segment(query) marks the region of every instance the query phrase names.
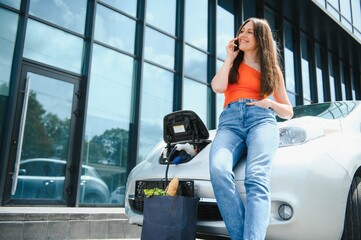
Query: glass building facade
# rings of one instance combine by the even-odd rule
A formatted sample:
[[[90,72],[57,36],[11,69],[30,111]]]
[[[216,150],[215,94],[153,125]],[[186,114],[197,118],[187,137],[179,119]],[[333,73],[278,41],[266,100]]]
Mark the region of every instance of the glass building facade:
[[[195,111],[210,130],[216,127],[223,103],[223,95],[213,93],[210,87],[211,80],[226,58],[225,45],[234,37],[241,23],[246,19],[253,16],[267,19],[279,45],[286,87],[293,106],[328,101],[361,99],[361,13],[359,0],[301,0],[293,1],[271,0],[96,0],[0,0],[0,202],[2,206],[16,205],[107,206],[124,206],[124,188],[128,174],[163,137],[163,116],[173,111],[187,109]]]

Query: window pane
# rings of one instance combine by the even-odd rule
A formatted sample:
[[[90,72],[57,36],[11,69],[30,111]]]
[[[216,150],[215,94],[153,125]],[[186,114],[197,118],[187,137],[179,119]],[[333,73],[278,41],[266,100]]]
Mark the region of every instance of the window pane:
[[[344,65],[341,61],[340,63],[340,74],[341,86],[342,100],[346,100],[346,81],[345,76],[347,69],[346,70],[346,65]]]
[[[293,93],[296,93],[295,86],[295,82],[294,61],[294,47],[293,43],[294,43],[292,27],[289,24],[285,24],[285,49],[284,53],[285,57],[285,66],[286,84],[286,88]]]
[[[225,59],[226,57],[226,45],[228,44],[229,40],[233,38],[235,34],[234,31],[234,14],[230,12],[218,5],[217,6],[217,32],[216,36],[217,40],[217,57],[220,58]]]
[[[16,9],[20,9],[20,4],[21,0],[0,0],[0,3],[2,3],[6,5],[10,6]]]
[[[25,40],[24,57],[47,64],[81,74],[83,55],[83,39],[48,26],[33,20],[29,18]]]
[[[352,100],[356,100],[356,85],[355,81],[357,78],[357,71],[353,71],[353,68],[351,71],[351,86],[352,96]]]
[[[174,0],[148,0],[146,6],[147,4],[146,17],[146,22],[169,33],[173,35],[175,35],[175,29],[176,7],[176,1]]]
[[[125,16],[111,10],[99,4],[98,3],[96,18],[94,39],[103,42],[109,45],[123,50],[134,54],[135,30],[135,21]]]
[[[223,110],[224,101],[225,99],[224,94],[216,94],[216,125],[218,125],[219,121],[219,117]],[[218,72],[223,64],[223,62],[218,60],[217,61],[217,72]]]
[[[330,93],[331,101],[335,101],[336,100],[335,91],[335,85],[334,74],[333,63],[333,59],[331,54],[328,55],[329,69],[329,79]]]
[[[327,6],[327,11],[333,16],[337,19],[340,19],[339,8],[338,10],[338,2],[337,4],[337,5],[335,5],[328,3]],[[335,0],[337,3],[338,1],[339,0]]]
[[[145,46],[144,53],[146,59],[169,68],[174,69],[174,61],[175,43],[174,39],[170,38],[163,34],[159,32],[147,27],[145,35]]]
[[[306,101],[311,102],[310,80],[309,67],[309,60],[308,47],[308,43],[307,38],[303,35],[302,34],[301,39],[302,57],[301,61],[302,73],[302,79],[303,93],[303,97]]]
[[[184,63],[185,73],[188,77],[192,77],[198,80],[206,82],[207,80],[207,55],[191,47],[187,46],[185,46]]]
[[[9,94],[9,86],[11,69],[14,51],[15,40],[16,36],[18,19],[18,15],[3,9],[0,9],[0,74],[0,135],[0,152],[2,146],[1,142],[2,138],[6,107]]]
[[[83,164],[93,166],[107,185],[110,191],[115,193],[116,189],[120,186],[124,186],[126,179],[126,170],[128,159],[128,150],[129,128],[133,71],[133,59],[119,53],[100,46],[95,44],[93,50],[93,58],[89,91],[89,99],[87,109],[87,118],[85,136]]]
[[[183,110],[191,110],[193,111],[199,116],[206,126],[208,125],[207,122],[207,85],[199,83],[190,79],[186,78],[184,78],[183,93],[183,103],[182,101]],[[196,100],[195,101],[195,96],[197,96]]]
[[[207,50],[208,42],[207,20],[208,20],[208,0],[199,0],[195,1],[187,0],[185,4],[186,5],[185,28],[185,40],[189,43],[193,45],[202,49]]]
[[[316,63],[316,70],[317,88],[318,98],[318,102],[324,102],[323,83],[323,72],[322,65],[321,50],[320,46],[317,44],[315,45]]]
[[[139,143],[138,162],[142,161],[149,152],[157,143],[163,139],[163,117],[172,112],[173,106],[173,73],[164,70],[148,64],[144,64],[144,69],[142,90],[141,111],[140,134]]]
[[[128,0],[124,1],[118,0],[102,0],[102,2],[106,3],[112,6],[129,14],[133,16],[136,16],[137,0]]]
[[[355,28],[356,27],[360,32],[361,30],[361,4],[360,0],[351,0],[352,10],[352,16],[353,20],[352,22]]]
[[[351,16],[350,1],[340,1],[340,5],[341,11],[342,16],[346,18],[350,23],[351,21]],[[360,10],[361,12],[361,9],[359,9]]]
[[[76,32],[83,34],[84,33],[86,13],[86,8],[87,0],[64,0],[60,1],[38,0],[31,0],[30,5],[29,12],[33,15],[53,23]]]
[[[8,96],[10,76],[12,62],[14,50],[15,40],[16,36],[18,19],[18,15],[4,9],[0,9],[0,73],[1,71],[0,78],[0,94],[1,98],[7,96]],[[4,103],[5,102],[1,101],[0,105]],[[0,112],[1,117],[4,115]],[[4,106],[0,106],[1,110]],[[0,124],[1,126],[1,121]]]

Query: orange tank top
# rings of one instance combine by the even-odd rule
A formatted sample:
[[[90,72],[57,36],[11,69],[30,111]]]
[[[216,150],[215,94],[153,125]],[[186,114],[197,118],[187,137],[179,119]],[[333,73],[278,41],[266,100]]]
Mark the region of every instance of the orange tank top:
[[[241,63],[238,70],[238,76],[237,83],[232,84],[228,84],[228,86],[224,93],[225,97],[224,107],[230,103],[236,101],[241,98],[246,99],[252,99],[261,100],[262,98],[260,95],[261,79],[261,75],[259,71],[255,69],[244,63]]]

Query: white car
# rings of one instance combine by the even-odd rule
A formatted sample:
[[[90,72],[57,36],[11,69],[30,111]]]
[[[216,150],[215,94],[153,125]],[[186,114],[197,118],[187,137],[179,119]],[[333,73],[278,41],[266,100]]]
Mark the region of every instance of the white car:
[[[280,144],[273,162],[273,167],[271,183],[271,213],[270,222],[267,232],[266,239],[283,240],[340,240],[361,239],[361,101],[343,101],[300,106],[294,108],[294,118],[285,122],[279,118]],[[130,222],[134,224],[142,225],[143,200],[144,196],[143,189],[157,186],[164,187],[166,178],[178,177],[182,182],[180,189],[181,195],[188,195],[200,198],[198,210],[197,232],[198,236],[228,236],[224,223],[219,212],[210,181],[209,170],[209,152],[212,140],[215,134],[215,130],[208,131],[197,115],[191,111],[178,111],[164,117],[164,141],[158,144],[146,158],[132,170],[128,177],[125,196],[125,210]],[[237,187],[245,203],[244,170],[244,160],[234,168]],[[197,146],[197,154],[193,157],[183,151],[171,151],[176,145],[184,147],[186,143]],[[173,152],[167,167],[167,153]]]

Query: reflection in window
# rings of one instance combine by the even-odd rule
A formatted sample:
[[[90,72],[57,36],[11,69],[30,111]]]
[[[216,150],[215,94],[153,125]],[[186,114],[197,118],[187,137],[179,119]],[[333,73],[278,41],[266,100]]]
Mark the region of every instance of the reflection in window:
[[[207,28],[208,14],[208,0],[200,0],[194,1],[190,0],[186,0],[185,3],[186,7],[185,11],[186,15],[185,18],[185,40],[189,43],[204,50],[207,50],[208,42],[208,32]]]
[[[358,37],[361,38],[360,34],[361,30],[361,17],[360,4],[360,0],[351,0],[352,10],[352,22],[354,26],[354,27],[358,29],[359,33]]]
[[[174,0],[147,0],[146,8],[146,22],[171,34],[171,35],[175,35],[175,29],[176,7],[176,1]]]
[[[296,96],[295,81],[294,58],[294,44],[293,46],[294,40],[293,31],[292,26],[291,26],[287,23],[285,23],[285,42],[284,57],[285,69],[286,87],[288,91],[288,96],[293,106],[296,106],[296,101],[295,94]]]
[[[16,36],[18,19],[18,15],[3,9],[0,9],[0,74],[0,109],[3,110],[5,101],[5,97],[8,96],[9,86],[11,67],[13,57],[15,41]],[[4,116],[0,110],[0,117]],[[3,124],[0,120],[0,126]]]
[[[340,19],[338,3],[338,0],[327,0],[327,11],[331,13],[335,18],[339,20]]]
[[[329,53],[328,57],[329,67],[329,79],[330,93],[331,101],[335,101],[336,100],[335,91],[335,82],[334,75],[333,62],[333,58],[331,54]]]
[[[26,34],[24,52],[24,57],[47,64],[64,69],[77,73],[81,73],[83,56],[83,39],[48,26],[33,20],[29,19]]]
[[[128,150],[129,128],[131,101],[133,70],[133,59],[95,44],[93,48],[93,57],[89,92],[89,96],[85,136],[83,164],[92,165],[97,169],[101,177],[106,183],[110,191],[114,191],[118,187],[124,185],[126,180],[126,168],[128,160]]]
[[[0,135],[0,152],[2,144],[1,141],[3,132],[3,128],[5,119],[5,114],[7,102],[7,99],[9,95],[9,86],[11,69],[14,50],[18,19],[18,15],[10,12],[6,10],[0,8],[0,74]]]
[[[219,117],[223,110],[224,100],[225,99],[224,94],[218,94],[217,92],[216,97],[216,125],[218,125],[219,121]],[[217,61],[217,69],[216,71],[218,72],[223,64],[223,62],[218,60]]]
[[[96,41],[97,40],[119,49],[132,53],[134,52],[135,34],[135,21],[127,17],[98,4],[96,16],[95,31],[94,37]]]
[[[307,36],[301,35],[301,39],[302,57],[301,61],[302,73],[302,80],[303,92],[304,104],[308,104],[311,103],[310,81],[309,66],[309,62],[308,45],[308,41],[306,37]]]
[[[16,9],[20,9],[20,6],[21,0],[0,0],[0,3],[2,3],[6,5],[10,6]]]
[[[341,63],[343,62],[340,62],[340,74],[341,86],[342,100],[346,100],[346,78],[345,80],[346,76],[345,76],[347,69],[346,71],[346,66]]]
[[[348,20],[350,23],[351,21],[351,8],[350,1],[339,1],[340,3],[340,8],[342,16]],[[361,11],[360,7],[359,10]]]
[[[183,100],[182,105],[182,109],[185,110],[191,110],[193,111],[199,116],[206,126],[208,125],[207,122],[207,85],[197,82],[187,78],[184,78],[183,87],[183,94],[182,98]],[[197,100],[195,100],[194,96],[197,96]]]
[[[147,26],[145,36],[145,47],[144,51],[145,59],[149,60],[169,68],[174,69],[174,61],[175,43],[174,39],[170,38],[163,34],[148,27]]]
[[[207,55],[191,47],[187,46],[185,46],[184,62],[185,74],[189,77],[195,78],[195,79],[206,82],[207,80]]]
[[[163,117],[172,112],[173,106],[173,73],[167,71],[145,63],[144,66],[144,70],[142,86],[141,115],[139,145],[138,162],[142,161],[152,148],[156,144],[163,139]]]
[[[128,0],[124,1],[114,0],[101,0],[101,1],[110,5],[133,16],[136,16],[137,0]]]
[[[86,8],[87,0],[64,0],[60,1],[38,0],[31,0],[29,10],[30,14],[48,21],[63,27],[82,34],[84,33],[86,13]]]
[[[315,44],[316,63],[316,76],[317,86],[318,102],[324,102],[323,84],[323,71],[322,66],[321,47],[317,44]]]
[[[229,7],[228,9],[223,8],[222,6],[226,4],[224,1],[220,1],[218,5],[217,6],[217,32],[216,36],[217,40],[216,39],[217,47],[216,45],[217,53],[217,57],[220,58],[225,59],[226,57],[226,46],[230,40],[231,39],[235,36],[234,29],[234,15],[233,8]],[[225,3],[221,5],[220,4],[220,3]],[[233,12],[228,12],[231,10]]]

